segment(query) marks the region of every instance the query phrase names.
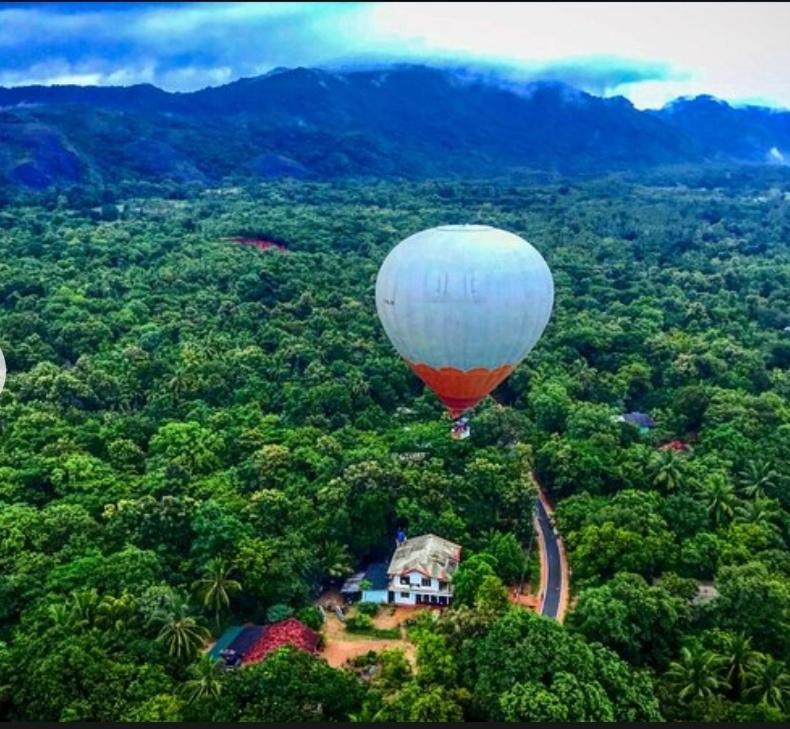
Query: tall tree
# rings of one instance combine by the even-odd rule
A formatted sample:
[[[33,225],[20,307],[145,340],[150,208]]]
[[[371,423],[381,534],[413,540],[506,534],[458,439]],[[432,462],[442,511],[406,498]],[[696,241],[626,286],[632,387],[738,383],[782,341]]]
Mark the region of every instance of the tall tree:
[[[227,566],[222,559],[213,559],[208,564],[203,577],[193,582],[192,588],[205,606],[213,611],[218,626],[220,613],[228,608],[230,604],[231,596],[241,591],[242,587],[239,581],[229,578],[234,566]]]
[[[156,639],[166,645],[170,655],[180,658],[191,658],[196,652],[208,639],[210,635],[209,631],[198,622],[196,618],[189,613],[189,608],[185,601],[178,599],[161,609],[154,614],[152,621],[160,626]]]
[[[724,658],[695,644],[692,648],[686,647],[681,648],[680,659],[671,663],[665,675],[665,680],[672,689],[677,692],[678,698],[683,702],[688,703],[696,699],[709,699],[729,688],[729,685],[723,675],[726,662]]]

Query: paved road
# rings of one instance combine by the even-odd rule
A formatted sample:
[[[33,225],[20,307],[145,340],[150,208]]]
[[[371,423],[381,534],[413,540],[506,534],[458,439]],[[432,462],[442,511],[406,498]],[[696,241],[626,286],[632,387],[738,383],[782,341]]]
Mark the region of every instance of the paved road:
[[[554,533],[543,503],[538,498],[537,503],[537,516],[545,547],[548,573],[546,583],[546,593],[541,614],[548,617],[557,618],[560,604],[562,581],[561,560],[559,547],[557,538]]]

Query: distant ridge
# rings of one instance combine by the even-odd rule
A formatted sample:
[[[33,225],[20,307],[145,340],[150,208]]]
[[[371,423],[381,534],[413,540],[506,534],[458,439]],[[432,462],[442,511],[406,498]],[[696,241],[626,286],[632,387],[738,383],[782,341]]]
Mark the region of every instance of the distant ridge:
[[[676,100],[659,111],[639,111],[624,97],[600,98],[556,81],[519,82],[442,68],[402,64],[368,70],[275,69],[264,75],[187,93],[170,93],[146,84],[127,87],[40,86],[0,88],[0,181],[28,188],[130,179],[211,182],[231,176],[330,178],[353,176],[421,178],[431,176],[484,178],[528,169],[572,175],[647,168],[662,165],[719,162],[780,165],[790,160],[790,112],[757,107],[735,107],[709,96]]]

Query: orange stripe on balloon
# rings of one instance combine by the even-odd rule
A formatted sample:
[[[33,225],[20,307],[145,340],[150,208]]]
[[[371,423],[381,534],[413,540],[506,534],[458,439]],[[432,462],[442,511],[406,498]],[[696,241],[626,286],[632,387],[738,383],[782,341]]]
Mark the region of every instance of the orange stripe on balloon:
[[[478,368],[464,371],[452,367],[434,368],[424,364],[409,363],[408,364],[415,373],[430,389],[434,391],[454,417],[459,417],[461,413],[477,404],[513,371],[513,365],[504,365],[496,369]]]

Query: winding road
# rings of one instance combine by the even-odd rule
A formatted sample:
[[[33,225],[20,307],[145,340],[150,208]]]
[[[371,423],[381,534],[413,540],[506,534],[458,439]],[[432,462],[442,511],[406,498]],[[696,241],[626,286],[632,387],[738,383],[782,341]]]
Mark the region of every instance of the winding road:
[[[541,489],[536,504],[535,519],[538,529],[541,554],[541,590],[538,611],[541,615],[563,621],[568,606],[569,586],[569,571],[561,539],[555,533],[550,516],[552,512],[551,506]]]

